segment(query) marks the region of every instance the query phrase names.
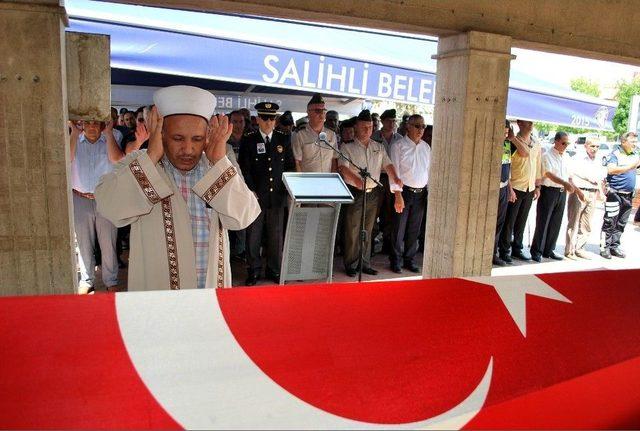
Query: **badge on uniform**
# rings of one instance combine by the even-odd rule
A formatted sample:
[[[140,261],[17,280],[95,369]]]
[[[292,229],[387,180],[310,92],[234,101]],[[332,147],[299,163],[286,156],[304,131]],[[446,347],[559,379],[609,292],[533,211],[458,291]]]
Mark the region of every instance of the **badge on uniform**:
[[[283,151],[283,147],[282,145],[278,145],[276,148],[278,153],[282,153]]]
[[[266,149],[265,144],[264,142],[260,142],[258,143],[257,144],[257,153],[260,154],[264,154],[266,153]]]

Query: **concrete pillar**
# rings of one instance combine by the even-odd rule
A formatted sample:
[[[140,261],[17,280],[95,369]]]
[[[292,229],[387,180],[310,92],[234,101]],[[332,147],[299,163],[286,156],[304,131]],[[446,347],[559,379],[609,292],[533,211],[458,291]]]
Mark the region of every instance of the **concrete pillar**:
[[[75,261],[72,231],[72,216],[69,183],[69,152],[66,124],[67,115],[64,30],[65,12],[57,2],[48,3],[44,0],[38,3],[0,2],[0,295],[23,295],[69,293],[75,292]]]
[[[438,45],[437,64],[437,79],[431,168],[430,173],[426,239],[423,272],[425,278],[490,275],[497,211],[500,169],[511,55],[511,37],[471,31],[466,33],[441,38]]]

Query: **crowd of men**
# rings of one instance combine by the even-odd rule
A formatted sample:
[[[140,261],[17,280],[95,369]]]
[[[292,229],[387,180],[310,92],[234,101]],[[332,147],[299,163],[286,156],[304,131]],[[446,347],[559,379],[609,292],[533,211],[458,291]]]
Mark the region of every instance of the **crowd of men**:
[[[246,108],[231,112],[224,120],[229,133],[225,137],[225,156],[259,204],[259,211],[251,223],[228,230],[231,259],[247,265],[246,285],[255,285],[262,277],[279,283],[288,198],[282,179],[282,172],[339,172],[356,200],[342,209],[336,242],[337,253],[341,254],[346,274],[354,277],[359,269],[366,274],[375,275],[379,272],[371,266],[371,256],[376,251],[388,254],[390,269],[396,273],[421,271],[415,257],[424,245],[432,130],[421,115],[405,115],[399,123],[395,109],[386,110],[380,116],[365,109],[355,117],[340,122],[337,111],[327,111],[323,95],[315,94],[308,102],[306,116],[295,122],[290,111],[280,114],[277,103],[263,102],[255,106],[256,116]],[[620,147],[609,155],[605,166],[596,159],[597,143],[586,141],[584,155],[572,161],[565,152],[570,138],[563,131],[556,134],[553,147],[545,151],[532,135],[533,123],[518,119],[518,134],[506,121],[493,265],[510,265],[514,259],[540,261],[544,258],[559,260],[589,258],[585,248],[590,232],[596,199],[606,198],[600,255],[606,258],[626,256],[620,246],[620,238],[630,213],[636,170],[640,163],[636,149],[637,137],[633,132],[622,135]],[[118,266],[123,267],[122,251],[128,247],[129,225],[138,218],[118,218],[107,209],[112,222],[100,213],[94,194],[102,176],[113,176],[114,166],[133,159],[129,166],[145,195],[153,181],[136,173],[131,163],[142,163],[140,150],[155,151],[167,140],[184,141],[183,135],[167,136],[167,129],[156,129],[162,118],[151,105],[134,111],[112,109],[111,122],[70,122],[74,214],[81,275],[80,288],[83,293],[93,288],[96,259],[101,262],[103,282],[109,289],[117,285]],[[211,161],[178,151],[174,154],[165,150],[155,161],[171,176],[187,203],[196,253],[209,242],[208,228],[197,226],[210,222],[206,215],[210,205],[199,205],[197,196],[190,192],[206,174]],[[529,257],[524,250],[523,237],[530,209],[535,200],[537,204],[536,224]],[[554,252],[566,205],[568,217],[564,257]],[[360,218],[366,193],[364,254],[360,268]],[[208,258],[204,254],[197,266],[198,288],[205,285]],[[337,148],[356,165],[366,167],[372,177],[363,182],[355,167],[337,154]],[[207,131],[212,127],[206,114],[194,114],[207,120]],[[321,134],[326,135],[327,145],[318,145]],[[175,167],[181,163],[192,167],[186,170]],[[207,96],[196,93],[205,103],[209,103]],[[203,169],[189,180],[190,172]]]
[[[620,240],[632,210],[632,199],[636,184],[636,172],[640,165],[640,159],[637,149],[637,134],[633,132],[624,133],[620,138],[620,145],[606,157],[604,163],[595,156],[600,144],[587,140],[584,146],[584,152],[571,159],[565,151],[570,142],[566,132],[556,132],[552,147],[545,151],[532,135],[533,123],[529,121],[517,120],[518,133],[514,134],[510,124],[506,121],[503,153],[498,216],[495,240],[493,264],[497,266],[512,264],[513,259],[541,262],[543,258],[562,260],[566,258],[573,260],[592,258],[585,248],[592,229],[594,209],[598,199],[605,199],[605,210],[600,243],[600,255],[606,259],[627,257],[620,245]],[[529,255],[524,252],[523,237],[530,209],[533,201],[537,201],[535,229]],[[568,215],[564,256],[555,252],[566,206]]]

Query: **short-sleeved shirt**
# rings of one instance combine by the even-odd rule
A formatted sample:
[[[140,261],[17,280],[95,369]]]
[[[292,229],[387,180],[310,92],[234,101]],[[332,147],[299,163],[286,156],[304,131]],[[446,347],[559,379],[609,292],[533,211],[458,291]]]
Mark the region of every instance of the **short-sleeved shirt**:
[[[599,185],[606,176],[607,174],[606,168],[602,166],[602,161],[595,157],[592,160],[587,153],[572,160],[570,164],[570,175],[574,184],[579,188],[588,189],[595,189],[599,188]]]
[[[561,155],[555,148],[551,147],[542,157],[542,168],[544,175],[548,172],[560,178],[565,181],[568,181],[569,177],[569,157],[566,152]],[[563,185],[555,182],[545,176],[542,181],[542,185],[549,187],[563,188]]]
[[[72,184],[72,188],[83,193],[94,193],[96,187],[101,177],[106,174],[111,172],[113,168],[113,163],[109,160],[106,137],[103,133],[94,144],[88,141],[83,132],[79,137],[76,146],[75,157],[71,164]],[[121,145],[117,138],[122,139],[122,135],[113,133],[117,144]]]
[[[333,160],[338,157],[334,150],[325,144],[318,143],[319,138],[319,134],[312,130],[309,125],[304,125],[291,135],[291,142],[294,159],[299,162],[303,172],[331,172]],[[323,127],[322,132],[326,133],[329,144],[337,149],[337,143],[336,134],[330,129]]]
[[[525,192],[532,191],[535,189],[535,184],[537,180],[542,178],[541,159],[541,145],[531,136],[531,147],[529,150],[529,157],[523,157],[518,154],[514,147],[511,164],[511,184],[514,189]]]
[[[636,168],[623,173],[607,176],[607,182],[610,188],[614,190],[627,193],[634,191],[636,183]],[[622,166],[634,164],[637,165],[639,160],[639,155],[635,152],[627,154],[621,149],[617,149],[608,155],[605,164],[608,166]]]
[[[381,172],[384,168],[392,163],[383,145],[376,141],[370,139],[367,147],[356,139],[350,143],[346,143],[341,146],[341,151],[357,165],[361,167],[366,167],[373,179],[379,181]],[[345,160],[341,158],[338,162],[340,166],[344,166],[348,168],[357,175],[359,175],[358,171]],[[377,184],[368,178],[366,185],[367,190],[375,188]],[[358,186],[350,182],[350,180],[345,178],[346,183],[354,187]]]

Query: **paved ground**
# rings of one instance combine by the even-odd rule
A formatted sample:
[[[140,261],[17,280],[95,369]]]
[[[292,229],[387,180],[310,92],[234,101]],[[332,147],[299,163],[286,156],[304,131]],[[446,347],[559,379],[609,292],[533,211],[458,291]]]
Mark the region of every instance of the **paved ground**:
[[[622,237],[622,247],[628,255],[625,259],[614,258],[607,260],[599,256],[599,237],[603,214],[603,204],[599,203],[595,212],[592,233],[586,249],[592,254],[592,259],[574,261],[566,259],[562,261],[553,261],[545,258],[541,263],[530,262],[528,263],[515,260],[513,265],[505,267],[494,267],[492,271],[493,276],[508,275],[534,274],[602,269],[617,269],[640,268],[640,226],[633,224],[633,213]],[[395,279],[420,279],[421,275],[416,275],[405,270],[402,274],[396,274],[390,271],[387,255],[377,254],[372,259],[372,267],[380,271],[377,276],[363,275],[363,281],[381,281]],[[341,258],[337,257],[334,261],[334,282],[355,282],[357,278],[348,277],[344,272]],[[246,277],[246,267],[240,262],[232,262],[233,282],[234,286],[242,285]],[[535,224],[535,204],[531,211],[525,235],[526,253],[532,237]],[[556,249],[557,254],[564,255],[566,224],[566,214]],[[123,268],[120,272],[121,283],[117,290],[126,290],[127,271]],[[273,283],[267,280],[260,280],[258,285],[268,285]],[[106,290],[102,284],[98,283],[97,288],[98,292]],[[420,254],[417,259],[419,265],[422,261],[422,257]]]

